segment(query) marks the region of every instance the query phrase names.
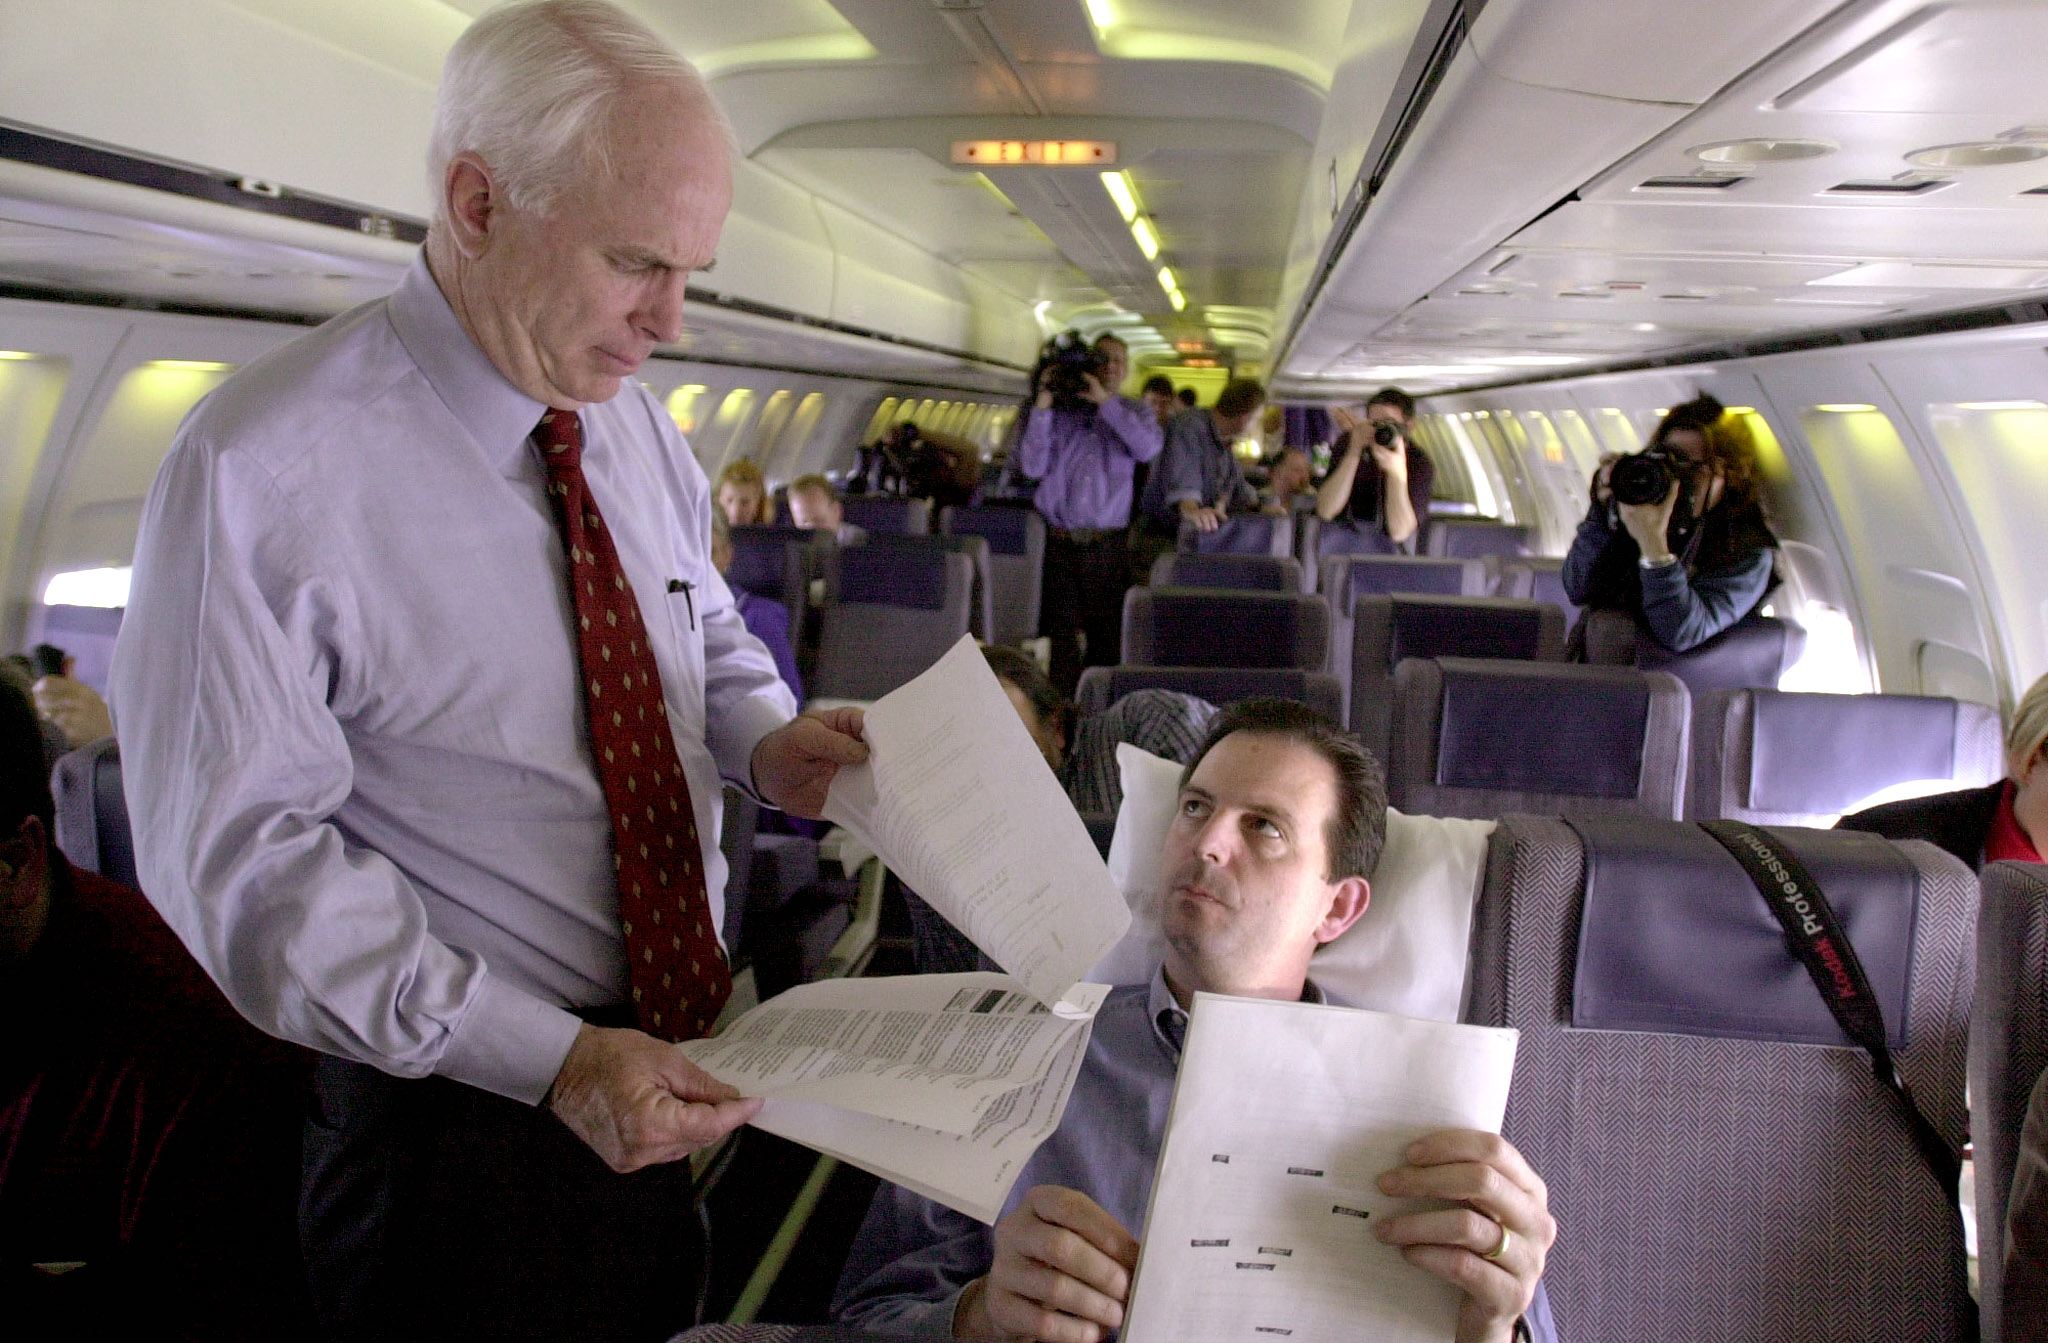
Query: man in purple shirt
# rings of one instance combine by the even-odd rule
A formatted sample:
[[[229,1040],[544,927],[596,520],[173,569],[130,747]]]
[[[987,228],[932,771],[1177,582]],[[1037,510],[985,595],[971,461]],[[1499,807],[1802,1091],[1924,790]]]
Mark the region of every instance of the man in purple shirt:
[[[1124,532],[1131,518],[1134,468],[1159,456],[1164,438],[1155,414],[1143,404],[1116,393],[1129,368],[1126,346],[1114,336],[1102,335],[1093,344],[1102,361],[1102,373],[1082,373],[1081,409],[1057,409],[1044,371],[1018,450],[1022,472],[1040,481],[1033,501],[1049,528],[1044,574],[1042,628],[1052,641],[1052,677],[1065,693],[1072,694],[1083,666],[1114,664],[1120,648],[1122,603],[1129,576]]]

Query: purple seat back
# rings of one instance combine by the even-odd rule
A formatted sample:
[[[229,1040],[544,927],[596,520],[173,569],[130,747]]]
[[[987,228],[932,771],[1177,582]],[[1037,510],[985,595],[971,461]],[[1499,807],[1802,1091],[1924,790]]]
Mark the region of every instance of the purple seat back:
[[[1329,623],[1327,606],[1320,597],[1293,593],[1232,591],[1215,589],[1135,587],[1125,594],[1121,661],[1133,665],[1234,667],[1283,667],[1319,671],[1328,656]]]
[[[829,554],[826,563],[826,604],[822,612],[816,671],[807,679],[813,697],[872,700],[898,687],[930,667],[969,630],[973,569],[968,555],[935,548],[885,545],[841,548]]]
[[[1046,527],[1043,517],[1031,509],[1011,507],[949,507],[940,514],[940,531],[946,535],[982,537],[989,544],[988,571],[994,609],[994,643],[1014,643],[1037,635],[1040,618]]]
[[[1395,671],[1395,705],[1389,753],[1390,801],[1403,811],[1494,819],[1513,810],[1573,816],[1611,814],[1675,820],[1680,813],[1690,704],[1683,685],[1665,674],[1551,663],[1454,659],[1409,659]]]
[[[1427,554],[1447,557],[1480,558],[1491,556],[1525,556],[1528,552],[1529,527],[1482,520],[1436,518],[1427,529]]]
[[[844,519],[872,534],[923,535],[930,531],[931,504],[929,500],[877,495],[849,495],[843,499]]]
[[[1561,613],[1540,603],[1507,598],[1400,595],[1357,595],[1350,606],[1351,635],[1340,677],[1347,685],[1349,725],[1378,751],[1391,742],[1394,670],[1404,658],[1452,656],[1557,661],[1563,656],[1564,628]],[[1467,576],[1479,577],[1476,565]]]
[[[2022,1125],[2032,1090],[2048,1064],[2048,866],[2000,861],[1982,869],[1976,945],[1976,990],[1970,1043],[1969,1074],[1982,1322],[1987,1343],[2009,1336],[2002,1284],[2008,1209]]]
[[[1765,934],[1734,965],[1718,954],[1686,955],[1688,929],[1653,927],[1655,916],[1618,917],[1616,904],[1642,898],[1674,912],[1693,888],[1689,826],[1635,821],[1636,847],[1686,874],[1664,891],[1627,875],[1589,910],[1587,845],[1565,822],[1512,815],[1495,832],[1475,918],[1468,1021],[1518,1029],[1520,1038],[1504,1131],[1548,1184],[1550,1211],[1564,1229],[1549,1256],[1544,1280],[1554,1312],[1574,1343],[1637,1343],[1645,1339],[1740,1339],[1750,1343],[1892,1338],[1952,1342],[1966,1337],[1963,1261],[1957,1218],[1862,1051],[1698,1029],[1581,1029],[1572,1022],[1579,980],[1590,957],[1627,961],[1630,939],[1655,941],[1663,969],[1650,1004],[1671,1020],[1727,1011],[1764,978],[1805,973],[1773,964]],[[1914,880],[1905,1046],[1894,1056],[1931,1120],[1953,1141],[1963,1136],[1962,1077],[1971,993],[1974,890],[1968,869],[1929,845],[1894,846]],[[1874,864],[1878,885],[1861,888],[1859,847],[1836,866],[1831,835],[1794,841],[1819,864],[1818,879],[1846,905],[1891,901],[1892,860]],[[1731,886],[1715,900],[1740,905],[1741,889]]]
[[[1217,706],[1243,699],[1270,696],[1305,703],[1335,723],[1340,722],[1337,682],[1325,673],[1297,669],[1140,666],[1092,667],[1083,672],[1076,692],[1076,705],[1084,715],[1099,712],[1131,693],[1147,689],[1165,689],[1191,695]]]
[[[1181,525],[1177,548],[1183,552],[1255,555],[1290,556],[1292,552],[1294,523],[1292,517],[1253,513],[1227,516],[1216,530],[1204,533],[1185,522]]]
[[[120,757],[116,738],[108,737],[66,753],[57,762],[51,778],[54,803],[54,843],[74,866],[92,871],[120,884],[139,889],[131,830],[124,798]]]
[[[1151,586],[1159,587],[1209,588],[1294,593],[1301,589],[1300,568],[1294,559],[1273,556],[1199,553],[1171,553],[1161,556],[1154,562],[1150,575]]]
[[[1828,825],[1891,785],[1940,781],[1957,788],[1993,782],[2005,771],[1997,712],[1985,706],[1936,697],[1814,694],[1755,689],[1707,692],[1696,700],[1688,816],[1697,819],[1729,818],[1769,824]]]

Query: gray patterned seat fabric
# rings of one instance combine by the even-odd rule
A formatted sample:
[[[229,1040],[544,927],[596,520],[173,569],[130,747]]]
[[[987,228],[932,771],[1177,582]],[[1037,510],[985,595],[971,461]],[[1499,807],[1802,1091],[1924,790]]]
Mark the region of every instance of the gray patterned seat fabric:
[[[1037,636],[1041,606],[1046,527],[1043,517],[1031,509],[1010,507],[949,507],[940,514],[940,531],[945,535],[978,536],[987,541],[989,581],[995,603],[994,643],[1012,644]]]
[[[1959,1221],[1860,1050],[1692,1033],[1573,1028],[1576,977],[1588,951],[1611,937],[1641,933],[1626,921],[1586,924],[1588,843],[1565,821],[1513,815],[1495,832],[1475,921],[1469,1021],[1521,1031],[1505,1131],[1548,1184],[1551,1210],[1561,1227],[1544,1279],[1563,1336],[1575,1343],[1813,1343],[1894,1339],[1930,1343],[1966,1338]],[[1973,966],[1975,887],[1966,868],[1931,845],[1880,841],[1877,867],[1904,873],[1918,895],[1907,982],[1906,1045],[1895,1058],[1929,1118],[1953,1141],[1964,1132],[1962,1088]],[[1768,943],[1772,919],[1739,867],[1691,825],[1633,821],[1626,826],[1683,864],[1699,853],[1698,880],[1676,895],[1718,900]],[[1857,903],[1856,878],[1875,852],[1835,831],[1780,831],[1839,906]],[[1718,958],[1691,955],[1699,1000],[1724,1004],[1741,996],[1746,983]],[[1680,946],[1663,948],[1666,965],[1688,962]],[[1588,826],[1598,863],[1601,827]]]
[[[1614,814],[1676,820],[1682,807],[1690,701],[1684,686],[1668,674],[1551,663],[1446,658],[1404,660],[1395,672],[1394,720],[1388,758],[1390,802],[1404,812],[1494,819],[1514,810],[1568,816]]]
[[[1157,688],[1181,692],[1219,706],[1252,697],[1271,696],[1305,703],[1334,722],[1341,722],[1338,682],[1326,673],[1284,668],[1235,668],[1135,666],[1091,667],[1083,672],[1076,691],[1076,706],[1083,716],[1098,713],[1134,691]]]
[[[2048,1064],[2048,866],[2002,861],[1985,867],[1981,875],[1982,896],[1977,929],[1977,980],[1969,1063],[1982,1324],[1985,1343],[1995,1343],[2004,1335],[2002,1284],[2007,1208],[2015,1170],[2018,1141],[2031,1090]]]
[[[1329,612],[1322,597],[1297,593],[1231,591],[1218,589],[1133,587],[1124,597],[1121,661],[1129,665],[1251,668],[1265,667],[1322,670],[1328,656]]]
[[[911,1336],[898,1334],[873,1333],[837,1325],[791,1326],[763,1324],[712,1324],[700,1326],[675,1337],[670,1343],[892,1343],[906,1343]]]
[[[1221,553],[1177,553],[1162,554],[1154,563],[1149,576],[1151,585],[1158,587],[1206,588],[1287,593],[1303,591],[1300,565],[1292,558],[1264,555],[1244,555]]]
[[[922,535],[930,532],[931,504],[930,500],[870,495],[849,495],[843,499],[844,519],[871,534]]]
[[[1695,819],[1734,819],[1769,825],[1831,826],[1845,812],[1857,810],[1879,791],[1896,784],[1940,781],[1952,789],[1986,784],[2003,776],[2001,729],[1997,713],[1986,706],[1943,698],[1895,695],[1831,695],[1748,689],[1710,692],[1696,697],[1686,816]]]
[[[1521,599],[1410,594],[1361,594],[1351,598],[1349,640],[1341,651],[1343,664],[1333,669],[1347,688],[1347,723],[1382,759],[1391,743],[1395,667],[1406,658],[1461,657],[1559,662],[1563,656],[1565,628],[1561,613],[1546,604]]]
[[[58,759],[51,780],[54,802],[54,841],[68,862],[135,889],[139,887],[129,823],[123,791],[121,765],[116,738],[108,737],[66,753]]]
[[[971,561],[966,554],[897,546],[860,546],[833,550],[825,559],[826,603],[821,619],[817,665],[808,685],[813,697],[874,700],[909,681],[934,663],[968,631],[973,576]]]

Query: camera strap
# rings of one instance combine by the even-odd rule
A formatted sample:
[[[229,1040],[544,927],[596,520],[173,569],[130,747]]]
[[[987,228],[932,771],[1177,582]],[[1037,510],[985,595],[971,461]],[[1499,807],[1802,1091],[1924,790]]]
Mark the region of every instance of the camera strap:
[[[1959,1155],[1921,1109],[1891,1056],[1880,1006],[1850,941],[1844,935],[1830,904],[1801,862],[1758,827],[1735,821],[1705,821],[1698,824],[1737,860],[1779,922],[1795,956],[1799,959],[1845,1034],[1869,1055],[1875,1079],[1896,1099],[1920,1153],[1958,1214]]]

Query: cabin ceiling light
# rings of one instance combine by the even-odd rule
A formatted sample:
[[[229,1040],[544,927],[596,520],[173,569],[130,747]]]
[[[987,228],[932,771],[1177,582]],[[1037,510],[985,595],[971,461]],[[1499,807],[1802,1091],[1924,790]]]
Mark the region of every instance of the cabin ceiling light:
[[[1933,146],[1908,152],[1904,157],[1907,162],[1923,168],[1950,169],[2004,165],[2035,161],[2048,156],[2048,145],[1995,141],[1984,141]]]
[[[1807,139],[1752,138],[1718,142],[1694,147],[1686,152],[1703,162],[1713,164],[1747,164],[1794,161],[1819,157],[1836,152],[1839,147],[1831,142]]]

